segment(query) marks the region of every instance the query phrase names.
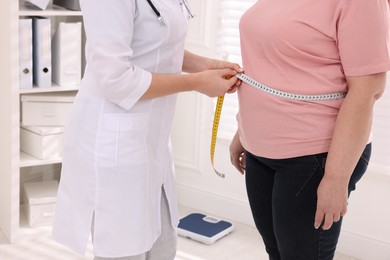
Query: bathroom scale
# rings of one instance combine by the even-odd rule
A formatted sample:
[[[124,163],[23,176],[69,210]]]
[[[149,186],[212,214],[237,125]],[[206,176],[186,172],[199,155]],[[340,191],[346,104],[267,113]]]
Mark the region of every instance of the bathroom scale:
[[[180,219],[178,227],[178,234],[181,236],[186,237],[199,242],[209,245],[213,244],[216,241],[232,232],[234,228],[233,224],[227,221],[206,215],[198,213],[192,213]]]

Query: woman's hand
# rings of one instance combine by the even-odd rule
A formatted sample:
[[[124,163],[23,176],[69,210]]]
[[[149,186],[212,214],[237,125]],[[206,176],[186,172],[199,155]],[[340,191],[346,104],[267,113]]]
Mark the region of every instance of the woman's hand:
[[[333,222],[338,222],[341,217],[345,215],[347,211],[348,189],[348,182],[343,182],[338,178],[329,178],[325,175],[320,184],[317,190],[317,208],[315,216],[315,221],[314,225],[317,230],[323,223],[322,228],[323,230],[327,230],[331,228]]]
[[[328,153],[325,170],[325,174],[317,190],[317,208],[314,225],[317,229],[324,220],[323,229],[329,229],[333,222],[337,221],[347,212],[348,185],[350,178],[367,143],[371,132],[373,107],[377,99],[383,94],[386,84],[387,77],[385,72],[370,75],[346,77],[348,85],[348,92],[342,104],[338,113],[331,144]]]
[[[239,135],[237,131],[231,143],[230,148],[230,158],[231,162],[238,171],[243,175],[245,172],[246,164],[245,151],[239,139]]]

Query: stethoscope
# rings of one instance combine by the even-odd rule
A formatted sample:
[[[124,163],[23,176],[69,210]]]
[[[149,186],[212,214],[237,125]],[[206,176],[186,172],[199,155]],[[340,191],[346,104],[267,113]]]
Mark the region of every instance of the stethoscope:
[[[164,19],[163,18],[161,14],[155,6],[151,0],[147,0],[148,3],[156,15],[158,20],[161,24],[165,25]],[[195,16],[191,11],[188,3],[187,0],[180,0],[180,4],[182,8],[184,7],[186,10],[188,14],[188,18],[194,18]]]

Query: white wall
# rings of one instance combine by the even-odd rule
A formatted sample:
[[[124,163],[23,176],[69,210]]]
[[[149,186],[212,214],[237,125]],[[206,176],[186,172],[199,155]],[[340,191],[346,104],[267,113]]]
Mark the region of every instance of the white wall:
[[[229,159],[229,140],[218,140],[216,150],[215,166],[227,175],[225,179],[218,177],[212,170],[209,153],[213,112],[213,104],[211,99],[195,93],[186,93],[179,95],[172,135],[176,167],[178,195],[180,204],[221,217],[251,225],[253,224],[245,188],[244,177],[237,173],[231,165]],[[365,260],[390,260],[390,170],[372,166],[358,185],[357,191],[352,193],[349,203],[349,211],[344,220],[338,251]],[[198,15],[196,20],[191,22],[187,46],[189,50],[207,56],[213,56],[215,52],[216,28],[218,21],[217,13],[218,1],[195,0],[189,1],[194,11]]]

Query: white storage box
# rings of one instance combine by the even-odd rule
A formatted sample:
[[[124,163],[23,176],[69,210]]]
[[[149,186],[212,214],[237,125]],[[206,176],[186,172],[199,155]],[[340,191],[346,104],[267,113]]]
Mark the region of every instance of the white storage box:
[[[39,8],[42,10],[46,10],[50,1],[51,0],[26,0],[26,2],[30,3]]]
[[[58,5],[71,10],[79,11],[81,10],[79,0],[53,0],[53,4],[56,5]]]
[[[62,151],[63,127],[29,127],[25,126],[20,128],[20,150],[42,160],[60,157]]]
[[[25,213],[29,226],[32,227],[52,225],[54,218],[56,198],[57,194],[58,186],[58,181],[44,181],[42,182],[28,182],[23,184],[24,205]]]
[[[64,93],[60,93],[26,94],[22,95],[21,98],[22,107],[21,124],[24,126],[64,126],[67,120],[68,115],[70,111],[74,100],[75,94],[66,92]]]

